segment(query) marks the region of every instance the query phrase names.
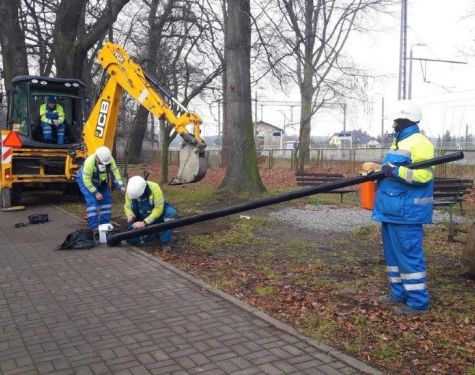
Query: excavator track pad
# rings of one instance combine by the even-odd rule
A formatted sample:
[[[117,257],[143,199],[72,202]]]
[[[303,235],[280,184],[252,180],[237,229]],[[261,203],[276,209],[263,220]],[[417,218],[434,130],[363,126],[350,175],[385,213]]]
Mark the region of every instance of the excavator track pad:
[[[180,163],[177,176],[171,179],[169,183],[171,185],[177,185],[197,182],[203,179],[206,174],[208,167],[206,155],[203,148],[198,146],[185,143],[180,151],[179,157]]]

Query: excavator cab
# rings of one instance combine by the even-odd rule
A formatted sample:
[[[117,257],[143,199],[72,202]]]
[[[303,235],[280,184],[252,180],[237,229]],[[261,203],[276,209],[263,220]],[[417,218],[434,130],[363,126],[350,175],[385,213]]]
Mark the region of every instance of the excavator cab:
[[[85,157],[82,135],[85,112],[85,86],[80,80],[33,76],[20,76],[12,79],[12,87],[8,94],[8,107],[6,123],[1,125],[0,154],[0,208],[4,209],[20,204],[21,195],[26,190],[40,189],[69,191],[75,184],[74,176]],[[53,126],[53,140],[45,141],[41,125],[40,107],[47,101],[47,97],[54,97],[57,104],[62,106],[65,114],[64,127],[65,132],[63,144],[57,144],[57,129]]]
[[[7,121],[7,129],[15,131],[20,137],[23,147],[46,148],[70,148],[82,143],[82,129],[84,122],[85,86],[80,80],[32,76],[20,76],[13,79],[9,97]],[[41,125],[40,106],[47,102],[47,97],[56,97],[57,104],[63,107],[65,115],[65,139],[62,145],[56,145],[57,134],[53,126],[53,142],[46,142],[43,136]]]

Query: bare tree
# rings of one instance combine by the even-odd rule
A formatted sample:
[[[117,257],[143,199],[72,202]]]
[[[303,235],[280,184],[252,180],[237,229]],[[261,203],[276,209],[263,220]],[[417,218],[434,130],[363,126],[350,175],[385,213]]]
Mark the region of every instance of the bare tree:
[[[58,6],[58,0],[22,0],[21,26],[25,33],[26,39],[26,45],[30,66],[38,71],[39,75],[44,76],[48,76],[52,73],[54,65],[54,57],[52,51],[52,38],[56,13]]]
[[[87,61],[87,54],[107,33],[111,24],[116,20],[119,13],[130,0],[112,0],[108,1],[106,6],[99,9],[96,13],[94,18],[86,18],[88,4],[88,0],[61,0],[57,10],[53,36],[53,52],[55,60],[57,76],[68,77],[82,78],[89,85],[92,79],[89,75],[90,70],[84,68]]]
[[[279,66],[287,71],[287,76],[291,76],[300,89],[301,112],[300,121],[299,152],[298,168],[303,169],[305,163],[309,158],[311,120],[316,111],[330,103],[337,103],[357,87],[359,78],[365,78],[359,72],[345,62],[342,53],[352,31],[358,27],[358,20],[371,11],[380,9],[390,1],[382,0],[266,0],[259,2],[267,17],[267,22],[273,26],[273,36],[278,35],[281,43],[281,53],[269,58],[269,66],[273,68]]]
[[[3,77],[5,86],[7,89],[11,87],[11,80],[17,75],[29,74],[24,32],[19,23],[20,4],[20,0],[10,0],[8,1],[0,1],[0,44],[2,53],[3,67]]]
[[[146,27],[148,36],[145,41],[138,41],[138,45],[145,45],[146,55],[144,59],[144,65],[147,70],[157,76],[161,84],[170,88],[171,92],[187,106],[192,99],[202,94],[209,86],[222,72],[222,64],[214,62],[214,53],[212,49],[212,36],[213,32],[203,12],[204,8],[198,1],[185,1],[171,0],[164,2],[153,0],[147,4],[151,5]],[[144,136],[146,131],[148,112],[140,107],[134,121],[133,131],[129,148],[129,160],[136,162],[140,160]],[[161,179],[165,183],[168,179],[168,152],[169,146],[176,134],[172,132],[173,127],[164,121],[160,121],[161,167],[162,174]]]
[[[225,177],[221,186],[222,189],[232,193],[257,193],[265,190],[259,174],[253,130],[251,100],[250,60],[251,56],[251,12],[249,0],[228,0],[227,4],[225,48],[226,68],[226,104],[228,139],[228,164]]]

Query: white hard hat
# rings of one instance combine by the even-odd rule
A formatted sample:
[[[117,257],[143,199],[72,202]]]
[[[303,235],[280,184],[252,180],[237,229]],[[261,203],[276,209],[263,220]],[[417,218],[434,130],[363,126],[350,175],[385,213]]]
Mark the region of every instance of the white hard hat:
[[[134,176],[129,179],[127,186],[126,192],[131,199],[136,199],[142,196],[146,188],[147,184],[144,178],[140,176]]]
[[[112,155],[110,149],[107,147],[105,146],[101,146],[97,148],[95,152],[97,158],[98,158],[101,163],[106,165],[111,163],[112,159]]]
[[[417,123],[421,121],[422,117],[422,112],[421,107],[410,100],[401,100],[396,103],[395,108],[393,115],[393,120],[404,119]]]

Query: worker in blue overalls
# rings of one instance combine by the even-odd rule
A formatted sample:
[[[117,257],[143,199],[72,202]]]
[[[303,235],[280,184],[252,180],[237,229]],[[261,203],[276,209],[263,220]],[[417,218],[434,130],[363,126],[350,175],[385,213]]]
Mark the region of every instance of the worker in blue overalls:
[[[157,183],[147,181],[140,176],[132,176],[128,182],[126,192],[124,211],[129,225],[128,230],[141,229],[146,226],[168,221],[176,218],[177,211],[175,207],[165,201],[162,191]],[[156,242],[161,242],[163,252],[172,252],[171,242],[173,230],[167,230],[154,234],[150,234],[127,240],[130,245],[139,245]]]
[[[111,179],[118,190],[119,188],[121,192],[125,192],[125,188],[118,168],[109,148],[105,146],[101,146],[96,149],[94,153],[87,157],[77,175],[77,182],[80,190],[84,197],[87,207],[87,218],[89,228],[96,229],[101,224],[110,223],[112,214],[112,196],[109,189],[109,183]]]
[[[384,159],[381,169],[386,177],[378,183],[373,214],[373,219],[382,223],[382,237],[388,277],[390,285],[391,295],[381,297],[379,301],[385,304],[396,303],[395,312],[399,314],[405,314],[426,312],[429,308],[429,293],[427,287],[426,265],[423,252],[423,224],[432,223],[433,199],[433,167],[414,170],[405,167],[410,164],[434,158],[434,148],[431,142],[421,132],[419,126],[422,116],[421,108],[410,100],[399,101],[394,118],[395,139]]]

